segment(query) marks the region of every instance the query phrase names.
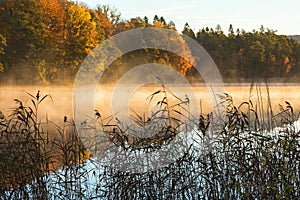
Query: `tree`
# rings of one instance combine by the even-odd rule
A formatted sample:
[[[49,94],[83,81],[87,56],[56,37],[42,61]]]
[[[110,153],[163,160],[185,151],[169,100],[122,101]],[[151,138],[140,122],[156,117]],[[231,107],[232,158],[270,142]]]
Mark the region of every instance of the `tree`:
[[[166,25],[166,21],[165,21],[164,17],[161,16],[159,21],[164,25]]]
[[[168,24],[168,26],[171,30],[172,29],[176,30],[176,27],[174,22],[172,21],[171,20]]]
[[[130,19],[130,23],[132,23],[133,24],[135,28],[139,28],[146,27],[147,24],[146,24],[144,20],[139,17],[135,17],[137,18],[132,18]]]
[[[104,5],[99,8],[101,8],[103,12],[110,21],[113,26],[114,26],[120,22],[121,18],[121,13],[115,8],[113,8],[108,5]]]
[[[259,41],[258,40],[253,42],[249,48],[248,54],[249,54],[250,63],[248,63],[252,66],[247,68],[248,70],[249,75],[253,77],[253,76],[255,77],[263,75],[263,76],[265,75],[265,71],[264,66],[266,60],[265,53],[265,48],[263,44]]]
[[[113,25],[111,21],[108,17],[106,11],[103,10],[103,8],[99,7],[94,11],[90,11],[92,17],[92,21],[96,22],[96,28],[99,36],[98,40],[100,41],[98,42],[102,41],[107,38],[111,37],[113,34],[114,29]]]
[[[153,20],[153,24],[160,21],[158,16],[156,15],[155,15]]]
[[[215,29],[215,33],[219,35],[224,35],[224,31],[223,33],[221,26],[218,24]]]
[[[146,15],[143,19],[146,24],[150,23],[149,22],[149,20],[147,16]]]
[[[134,26],[135,25],[128,21],[124,22],[121,22],[115,25],[114,29],[114,33],[112,34],[117,34],[121,32],[135,28]]]
[[[79,66],[85,57],[98,43],[98,41],[104,40],[106,36],[111,35],[111,26],[107,28],[105,19],[107,19],[99,10],[91,11],[83,6],[66,0],[40,0],[42,3],[42,7],[44,15],[43,21],[47,28],[47,30],[44,36],[45,48],[42,53],[46,61],[47,62],[34,62],[39,67],[45,65],[47,70],[46,69],[47,80],[53,81],[57,81],[57,79],[63,80],[67,77],[72,80]],[[101,20],[102,24],[99,23]],[[111,25],[108,19],[109,24]]]
[[[1,13],[2,14],[1,19],[7,24],[0,28],[4,30],[2,33],[7,39],[7,50],[14,56],[13,61],[17,58],[23,59],[27,59],[32,56],[36,55],[36,52],[42,48],[42,43],[41,39],[43,34],[45,30],[45,27],[41,19],[42,14],[40,10],[38,2],[35,0],[22,1],[12,0],[4,0],[4,7]]]
[[[96,23],[90,20],[92,19],[89,11],[85,8],[81,6],[71,3],[67,9],[64,39],[65,37],[65,52],[63,53],[64,59],[62,71],[63,79],[65,78],[66,66],[68,66],[72,78],[77,71],[79,66],[88,53],[90,53],[93,48],[98,44],[96,27]]]
[[[44,39],[45,47],[42,53],[42,56],[46,62],[45,64],[46,68],[46,76],[48,81],[55,81],[59,76],[60,69],[63,61],[63,57],[65,45],[65,32],[66,12],[68,4],[67,0],[41,0],[42,10],[44,14],[43,19],[44,23],[47,28],[44,35]]]
[[[4,72],[3,61],[2,62],[3,58],[2,55],[6,54],[5,53],[4,49],[6,46],[6,41],[5,37],[1,34],[0,35],[0,72]]]
[[[35,73],[35,69],[32,67],[32,63],[41,58],[39,56],[44,47],[44,42],[43,37],[47,28],[43,22],[43,13],[41,9],[40,1],[36,0],[19,1],[17,0],[3,0],[1,3],[1,9],[0,13],[1,19],[0,27],[1,33],[6,39],[5,58],[5,66],[4,66],[8,73],[12,73],[16,78],[16,80],[22,80],[25,74],[30,74],[34,76],[39,76]],[[31,81],[31,79],[26,79],[26,81]]]
[[[184,28],[182,32],[183,34],[188,36],[194,39],[196,38],[194,31],[191,29],[188,23],[185,23]]]
[[[231,23],[229,27],[228,34],[229,38],[234,38],[235,36],[235,35],[232,24]]]

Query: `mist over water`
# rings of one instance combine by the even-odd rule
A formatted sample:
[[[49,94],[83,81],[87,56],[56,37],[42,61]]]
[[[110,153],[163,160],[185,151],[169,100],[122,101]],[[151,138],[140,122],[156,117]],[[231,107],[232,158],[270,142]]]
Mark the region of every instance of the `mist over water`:
[[[23,102],[24,106],[28,106],[33,107],[31,100],[32,97],[26,93],[30,93],[35,97],[39,89],[41,97],[48,95],[52,96],[47,98],[39,105],[39,115],[41,120],[45,121],[47,116],[49,120],[58,122],[63,121],[64,115],[71,117],[72,109],[72,87],[60,86],[29,86],[23,85],[21,86],[1,86],[0,93],[0,109],[6,116],[10,114],[14,108],[15,108],[19,105],[14,102],[14,99],[17,99]]]
[[[64,115],[71,119],[73,118],[73,110],[77,107],[72,105],[73,99],[73,86],[23,86],[1,86],[0,93],[0,109],[7,117],[17,105],[14,101],[14,99],[18,99],[22,101],[25,106],[33,106],[30,99],[31,97],[25,92],[27,92],[35,96],[38,90],[40,90],[42,96],[49,94],[52,98],[46,98],[41,104],[39,108],[39,116],[42,121],[46,121],[46,118],[55,123],[63,122]],[[284,105],[285,101],[290,102],[297,113],[300,107],[300,85],[269,85],[269,92],[273,109],[274,109],[275,113],[279,111],[279,104]],[[243,102],[251,99],[254,104],[254,106],[257,105],[259,99],[265,105],[267,105],[267,96],[268,94],[265,86],[253,87],[250,96],[250,85],[242,84],[244,85],[225,85],[225,92],[232,96],[235,105],[238,105]],[[148,98],[150,95],[160,89],[160,87],[156,85],[154,86],[145,86],[140,88],[133,93],[125,107],[121,108],[122,109],[133,110],[141,115],[147,115],[156,103],[160,100],[161,96],[155,97],[150,104]],[[95,105],[95,109],[99,110],[104,118],[112,115],[112,101],[114,89],[115,89],[113,85],[99,85],[94,95]],[[201,85],[192,87],[198,105],[201,109],[203,114],[208,113],[212,111],[211,95],[205,85]],[[184,87],[175,87],[176,91],[172,91],[177,96],[182,99],[185,95],[185,91]],[[175,103],[177,99],[170,97],[170,104]],[[123,101],[121,98],[119,101]]]

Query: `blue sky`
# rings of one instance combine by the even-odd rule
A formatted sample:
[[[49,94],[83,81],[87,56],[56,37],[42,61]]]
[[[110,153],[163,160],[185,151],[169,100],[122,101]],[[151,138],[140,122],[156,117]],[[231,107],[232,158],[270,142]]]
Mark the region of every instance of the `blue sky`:
[[[185,23],[188,22],[191,28],[195,31],[207,26],[215,28],[219,23],[226,34],[230,23],[233,25],[234,29],[239,28],[244,29],[247,31],[258,30],[262,24],[267,28],[277,30],[277,34],[284,34],[291,35],[300,34],[300,0],[250,0],[246,1],[240,0],[205,0],[190,0],[186,1],[180,0],[154,0],[150,1],[132,0],[79,0],[79,2],[83,2],[93,8],[97,5],[109,5],[118,9],[121,13],[123,19],[128,19],[139,16],[142,17],[147,16],[151,21],[155,14],[162,16],[168,21],[174,21],[178,30],[181,31]]]

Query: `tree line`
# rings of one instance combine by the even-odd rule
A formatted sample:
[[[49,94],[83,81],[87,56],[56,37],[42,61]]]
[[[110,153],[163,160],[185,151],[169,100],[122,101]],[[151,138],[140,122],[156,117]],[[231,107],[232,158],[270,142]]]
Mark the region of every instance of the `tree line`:
[[[272,81],[281,81],[288,82],[299,81],[300,65],[300,44],[294,39],[285,35],[280,35],[276,34],[276,31],[261,26],[259,31],[255,30],[248,32],[238,29],[234,30],[232,25],[229,26],[228,34],[226,36],[219,25],[214,29],[206,27],[200,30],[196,33],[186,24],[184,28],[183,33],[188,35],[198,41],[202,45],[203,45],[215,61],[221,72],[226,82],[237,82],[250,81],[256,79],[269,79]]]
[[[107,6],[102,6],[92,9],[87,6],[67,0],[1,0],[0,5],[0,82],[18,84],[37,84],[70,83],[74,78],[81,64],[87,55],[101,42],[120,32],[141,27],[155,27],[172,29],[176,30],[176,24],[171,21],[167,22],[164,17],[154,16],[153,21],[147,17],[138,17],[123,21],[118,10]],[[195,33],[186,22],[182,33],[191,37],[201,44],[213,58],[222,73],[224,80],[228,82],[247,81],[259,78],[273,78],[285,81],[298,81],[297,75],[300,71],[299,61],[300,57],[300,44],[295,40],[283,35],[277,35],[275,31],[263,27],[258,31],[247,32],[239,29],[234,30],[231,24],[226,35],[219,25],[214,29],[206,27]],[[190,60],[183,59],[174,54],[157,49],[141,49],[124,55],[113,63],[104,75],[104,81],[115,81],[125,72],[137,64],[150,63],[159,63],[171,66],[184,75],[192,82],[201,81],[192,64],[191,53],[184,40],[178,38],[178,46]]]

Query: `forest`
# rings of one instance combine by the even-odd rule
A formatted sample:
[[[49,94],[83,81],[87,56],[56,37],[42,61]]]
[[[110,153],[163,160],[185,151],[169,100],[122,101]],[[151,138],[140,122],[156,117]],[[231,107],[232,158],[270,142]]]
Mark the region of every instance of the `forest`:
[[[266,28],[262,25],[260,29],[247,32],[241,28],[236,28],[232,25],[228,26],[228,31],[223,31],[221,25],[214,28],[206,27],[201,28],[197,31],[186,23],[182,31],[177,30],[174,22],[166,20],[163,16],[146,17],[138,17],[124,20],[118,10],[109,6],[102,6],[92,9],[85,5],[67,0],[1,0],[0,5],[0,84],[65,84],[72,83],[81,64],[88,54],[99,44],[106,39],[123,31],[144,27],[155,27],[173,29],[194,39],[205,48],[217,65],[225,82],[249,82],[259,79],[267,79],[271,82],[298,82],[300,75],[300,45],[294,37],[276,34],[274,30]],[[146,63],[160,63],[174,67],[192,83],[197,83],[202,81],[192,64],[188,61],[170,53],[157,49],[141,49],[124,55],[112,64],[105,73],[104,82],[113,82],[117,80],[116,74],[122,74],[137,64]],[[187,55],[190,55],[184,40],[179,40],[181,48],[185,49]],[[139,58],[143,53],[143,59]]]

